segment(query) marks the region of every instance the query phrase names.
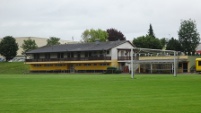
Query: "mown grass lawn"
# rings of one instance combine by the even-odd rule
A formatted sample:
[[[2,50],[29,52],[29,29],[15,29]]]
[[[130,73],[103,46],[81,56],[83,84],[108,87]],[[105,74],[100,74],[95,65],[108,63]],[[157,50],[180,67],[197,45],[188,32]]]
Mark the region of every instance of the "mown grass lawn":
[[[135,79],[131,79],[129,74],[124,74],[114,75],[92,74],[89,75],[85,74],[16,74],[0,74],[0,112],[3,113],[199,113],[201,109],[201,75],[178,75],[177,77],[173,77],[173,75],[136,75]]]

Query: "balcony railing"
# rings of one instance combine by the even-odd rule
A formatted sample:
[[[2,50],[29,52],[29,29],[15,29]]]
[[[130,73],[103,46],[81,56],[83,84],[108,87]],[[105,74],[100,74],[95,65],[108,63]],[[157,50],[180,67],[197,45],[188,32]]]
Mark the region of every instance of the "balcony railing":
[[[88,57],[84,58],[52,58],[48,59],[44,58],[38,59],[27,59],[24,61],[29,62],[43,62],[58,61],[82,61],[97,60],[111,60],[111,57]]]
[[[118,60],[131,60],[131,57],[129,56],[120,56],[119,55]]]
[[[118,60],[131,60],[131,57],[129,56],[118,56]],[[133,59],[134,60],[138,60],[140,58],[138,56],[134,56]]]

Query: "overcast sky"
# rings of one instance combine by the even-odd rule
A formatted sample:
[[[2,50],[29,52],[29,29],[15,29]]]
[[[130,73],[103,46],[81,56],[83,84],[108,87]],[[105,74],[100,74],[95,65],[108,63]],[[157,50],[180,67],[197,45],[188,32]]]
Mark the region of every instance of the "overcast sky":
[[[181,20],[186,20],[191,19],[196,21],[198,32],[201,33],[201,0],[0,0],[0,37],[8,36],[19,37],[42,37],[47,38],[53,36],[58,37],[62,39],[68,40],[72,40],[72,36],[77,41],[81,40],[81,35],[84,30],[93,28],[94,30],[99,28],[105,30],[110,28],[114,28],[122,32],[128,40],[133,40],[134,36],[135,37],[146,35],[149,28],[149,24],[152,24],[153,29],[156,37],[160,38],[164,37],[168,38],[173,37],[177,38],[178,37],[177,33],[179,29]]]

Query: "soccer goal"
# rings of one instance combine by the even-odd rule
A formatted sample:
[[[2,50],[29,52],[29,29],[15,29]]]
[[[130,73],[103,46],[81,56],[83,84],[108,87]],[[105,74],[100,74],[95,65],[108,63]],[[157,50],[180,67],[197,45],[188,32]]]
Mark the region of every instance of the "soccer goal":
[[[131,78],[134,78],[134,73],[153,73],[171,73],[175,75],[173,76],[177,76],[177,71],[179,59],[179,54],[181,54],[180,52],[172,50],[164,50],[158,49],[140,48],[134,48],[132,52],[133,57],[131,57]],[[136,68],[136,65],[138,65],[138,68]]]

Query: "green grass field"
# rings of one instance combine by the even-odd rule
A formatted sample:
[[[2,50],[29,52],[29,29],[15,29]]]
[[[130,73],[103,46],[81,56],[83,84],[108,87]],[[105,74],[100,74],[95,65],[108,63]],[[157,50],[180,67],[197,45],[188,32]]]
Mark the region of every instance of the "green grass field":
[[[91,75],[83,74],[0,74],[0,113],[199,113],[201,109],[201,75],[191,74],[193,75],[178,75],[177,77],[173,77],[173,75],[136,75],[135,79],[131,79],[129,74],[110,75],[98,74],[89,74]]]

